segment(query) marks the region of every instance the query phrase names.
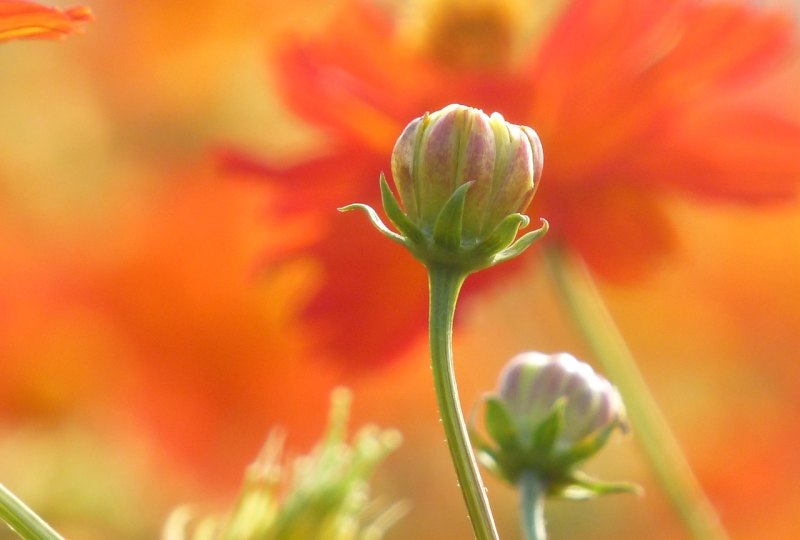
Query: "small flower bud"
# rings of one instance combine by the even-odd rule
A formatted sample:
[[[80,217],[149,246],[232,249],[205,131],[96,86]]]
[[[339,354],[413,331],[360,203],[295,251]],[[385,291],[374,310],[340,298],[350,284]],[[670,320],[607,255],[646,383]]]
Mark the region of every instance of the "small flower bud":
[[[463,220],[463,238],[466,242],[479,240],[489,234],[509,215],[524,212],[532,199],[542,173],[543,153],[538,136],[531,128],[507,123],[498,112],[489,116],[478,109],[454,104],[414,120],[405,129],[395,145],[391,162],[393,177],[408,218],[423,231],[431,231],[441,211],[456,189],[468,182],[474,182],[466,196]]]
[[[523,439],[530,439],[536,429],[553,411],[559,402],[563,402],[563,426],[554,446],[554,452],[565,452],[599,433],[609,426],[624,426],[624,408],[617,390],[605,379],[595,373],[589,365],[566,353],[550,355],[534,352],[526,352],[513,357],[501,373],[498,394],[500,399],[507,407]]]
[[[495,443],[494,447],[479,439],[476,443],[486,464],[507,480],[515,483],[523,472],[529,471],[544,479],[550,486],[551,494],[574,496],[577,492],[582,496],[611,491],[631,490],[630,486],[590,482],[574,470],[575,466],[597,452],[605,443],[615,428],[626,429],[624,406],[617,390],[605,379],[594,372],[590,366],[565,353],[550,355],[527,351],[512,358],[501,373],[497,393],[486,398],[486,431]]]
[[[548,226],[544,219],[541,228],[516,238],[519,228],[529,225],[530,219],[522,214],[531,202],[541,177],[543,161],[542,145],[532,128],[507,123],[499,113],[487,115],[478,109],[454,104],[410,122],[396,142],[391,159],[391,167],[400,203],[381,174],[381,194],[385,212],[399,232],[390,231],[370,206],[354,203],[339,210],[360,209],[366,211],[374,226],[384,235],[408,248],[412,254],[430,268],[436,266],[457,270],[465,275],[516,257],[547,232]]]

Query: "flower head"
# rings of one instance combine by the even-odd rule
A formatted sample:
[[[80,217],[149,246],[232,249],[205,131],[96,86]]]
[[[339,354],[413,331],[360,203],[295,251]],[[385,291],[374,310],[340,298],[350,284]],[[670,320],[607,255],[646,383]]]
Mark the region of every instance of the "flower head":
[[[629,490],[630,486],[593,482],[575,471],[575,467],[601,449],[615,429],[627,430],[624,406],[617,390],[605,379],[594,372],[590,366],[565,353],[550,355],[527,351],[512,358],[501,373],[497,392],[485,399],[485,416],[486,430],[492,442],[487,442],[473,429],[473,440],[478,447],[482,460],[488,468],[513,484],[525,472],[533,472],[546,483],[551,494],[579,497],[610,491]]]

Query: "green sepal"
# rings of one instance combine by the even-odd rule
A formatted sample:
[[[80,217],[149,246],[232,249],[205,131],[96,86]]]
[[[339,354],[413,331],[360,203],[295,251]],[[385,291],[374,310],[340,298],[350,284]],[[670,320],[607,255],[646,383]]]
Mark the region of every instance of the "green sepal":
[[[425,237],[418,227],[413,223],[403,211],[388,184],[385,175],[381,172],[379,181],[383,207],[389,219],[406,238],[411,242],[415,244],[419,244],[424,243]]]
[[[471,419],[467,427],[470,442],[476,450],[476,458],[479,463],[493,474],[497,475],[502,478],[506,476],[498,461],[495,449],[493,447],[474,426],[474,422]]]
[[[492,260],[493,265],[515,258],[521,254],[534,242],[546,234],[549,228],[549,223],[544,219],[540,219],[542,226],[537,230],[527,233],[521,237],[515,242],[495,256]]]
[[[487,432],[500,448],[501,452],[519,449],[520,445],[517,428],[509,411],[504,403],[496,397],[491,396],[485,399],[486,406],[485,411],[485,423]]]
[[[566,399],[562,398],[555,403],[552,410],[533,432],[532,441],[532,449],[534,453],[541,455],[549,455],[553,449],[555,443],[563,428],[565,405],[566,407]]]
[[[435,221],[433,229],[433,241],[436,246],[444,249],[454,251],[458,250],[461,246],[463,218],[466,194],[473,182],[467,182],[456,189],[444,205]]]
[[[561,481],[551,484],[548,490],[549,495],[565,499],[578,500],[582,500],[594,498],[602,495],[626,493],[631,493],[641,496],[644,492],[642,488],[638,485],[626,482],[607,482],[595,479],[579,471],[574,471],[569,477]]]
[[[388,238],[408,248],[408,242],[405,237],[390,230],[382,221],[374,209],[365,204],[355,203],[337,209],[341,212],[346,212],[354,210],[361,210],[367,213],[368,216],[374,227],[382,234]]]
[[[485,240],[481,241],[476,247],[476,253],[487,256],[491,256],[510,246],[513,243],[520,228],[527,227],[530,222],[530,217],[517,213],[508,216],[502,220],[488,236]]]
[[[560,457],[559,462],[564,466],[568,466],[576,464],[589,458],[601,449],[606,443],[615,429],[621,426],[617,423],[611,423],[599,432],[576,445],[567,453]]]

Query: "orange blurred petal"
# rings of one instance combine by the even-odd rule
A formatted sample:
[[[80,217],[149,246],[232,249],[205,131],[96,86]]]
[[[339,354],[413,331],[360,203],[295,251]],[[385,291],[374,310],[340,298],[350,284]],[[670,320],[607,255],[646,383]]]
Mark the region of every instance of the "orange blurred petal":
[[[321,350],[336,357],[342,366],[364,368],[378,365],[395,356],[410,344],[409,337],[418,335],[427,320],[427,283],[424,268],[404,250],[377,235],[362,215],[340,215],[335,209],[356,200],[379,208],[377,171],[382,170],[380,161],[354,147],[344,147],[333,153],[284,169],[257,163],[242,155],[228,154],[224,157],[229,171],[238,174],[266,176],[277,191],[273,210],[284,221],[309,220],[316,224],[315,236],[293,256],[312,254],[324,277],[319,290],[304,311],[307,321],[314,329]]]
[[[663,256],[676,246],[676,234],[658,199],[652,195],[644,195],[631,188],[619,187],[615,189],[590,187],[573,194],[566,205],[563,200],[550,202],[551,197],[542,194],[542,205],[551,204],[548,214],[551,225],[549,241],[559,243],[580,253],[592,270],[605,279],[621,282],[627,282],[638,279],[646,275],[663,262]]]
[[[64,9],[44,6],[40,4],[23,0],[0,0],[0,42],[15,39],[35,38],[46,39],[59,39],[73,33],[82,31],[82,25],[94,19],[89,7],[80,6]]]

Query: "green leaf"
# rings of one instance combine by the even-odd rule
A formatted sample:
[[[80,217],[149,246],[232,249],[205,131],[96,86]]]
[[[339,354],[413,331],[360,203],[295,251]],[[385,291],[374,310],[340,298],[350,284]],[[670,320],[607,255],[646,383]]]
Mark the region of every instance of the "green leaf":
[[[545,219],[541,219],[542,226],[538,229],[524,235],[511,245],[499,253],[493,258],[492,265],[512,259],[520,255],[534,242],[546,234],[549,228],[549,224]]]
[[[499,398],[491,396],[485,399],[486,406],[485,417],[486,429],[488,433],[501,449],[506,450],[514,450],[519,448],[519,441],[516,427],[512,417],[505,404]]]
[[[337,209],[341,212],[346,212],[354,210],[361,210],[367,213],[368,216],[374,227],[382,234],[392,240],[404,246],[408,247],[406,238],[394,232],[387,228],[378,215],[371,207],[365,204],[355,203]]]
[[[449,250],[456,250],[461,247],[462,227],[466,193],[472,184],[472,182],[467,182],[456,189],[443,207],[436,219],[433,230],[433,239],[435,244],[440,247]]]
[[[476,252],[481,255],[490,256],[510,246],[513,242],[520,228],[525,228],[531,220],[525,215],[517,213],[508,216],[501,221],[495,228],[476,248]]]
[[[384,210],[392,223],[414,244],[421,244],[425,242],[425,237],[418,227],[413,223],[403,211],[389,186],[384,174],[380,173],[380,186],[382,202]]]

